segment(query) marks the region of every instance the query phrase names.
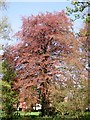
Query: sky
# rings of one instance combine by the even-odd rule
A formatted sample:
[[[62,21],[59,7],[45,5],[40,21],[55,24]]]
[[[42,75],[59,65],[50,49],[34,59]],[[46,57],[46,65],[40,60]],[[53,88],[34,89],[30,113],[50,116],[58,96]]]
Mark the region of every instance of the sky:
[[[72,1],[70,0],[7,0],[5,1],[12,2],[63,2]]]
[[[41,12],[45,13],[46,11],[51,12],[57,11],[61,11],[61,10],[66,8],[66,6],[70,6],[70,3],[68,2],[9,2],[8,4],[8,8],[6,12],[6,14],[8,17],[13,29],[15,30],[15,32],[19,29],[22,24],[22,19],[21,21],[22,16],[30,16],[31,14],[36,15]]]
[[[34,2],[30,2],[30,0],[26,0],[27,1],[29,2],[25,2],[25,0],[21,0],[16,0],[18,2],[14,2],[15,0],[9,0],[9,2],[7,2],[7,10],[5,11],[3,11],[3,15],[6,15],[8,18],[8,22],[10,23],[13,30],[13,34],[20,30],[20,29],[22,25],[22,16],[31,16],[32,14],[34,15],[38,15],[36,14],[43,12],[41,13],[45,13],[47,11],[49,12],[60,11],[64,9],[65,11],[66,6],[71,7],[72,7],[71,2],[68,0],[63,0],[63,1],[67,1],[66,2],[62,2],[62,1],[62,0],[61,1],[61,2],[57,2],[53,1],[55,2],[35,2],[35,0],[32,1]],[[78,31],[81,26],[81,22],[79,21],[78,20],[75,24],[75,31]],[[44,1],[48,1],[46,0],[41,0]],[[60,1],[60,0],[56,0],[56,1]],[[49,1],[51,0],[47,0]]]
[[[8,0],[6,1],[13,2],[62,2],[73,1],[86,2],[90,0]]]

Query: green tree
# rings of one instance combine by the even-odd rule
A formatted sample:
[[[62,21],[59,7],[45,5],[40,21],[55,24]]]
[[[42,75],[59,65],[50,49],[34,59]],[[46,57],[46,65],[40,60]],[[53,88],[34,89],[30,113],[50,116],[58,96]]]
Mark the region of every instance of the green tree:
[[[0,0],[0,40],[10,40],[10,36],[11,28],[10,24],[8,22],[8,18],[5,16],[3,16],[3,12],[6,8],[6,4],[5,0]],[[0,74],[2,72],[2,68],[1,65],[2,67],[2,62],[1,57],[2,59],[2,53],[1,53],[3,49],[2,44],[0,41]]]
[[[9,23],[8,22],[8,18],[5,16],[3,16],[3,11],[6,10],[6,6],[7,8],[5,0],[0,0],[0,39],[3,40],[9,40],[10,38],[11,27]]]
[[[2,56],[0,52],[0,73],[4,75],[3,76],[2,80],[0,80],[0,111],[3,110],[2,113],[4,116],[6,118],[10,120],[13,114],[14,110],[14,108],[17,108],[13,105],[16,105],[17,100],[17,96],[16,92],[12,89],[12,83],[13,79],[15,76],[14,70],[10,67],[9,63],[4,59],[2,62]],[[0,0],[0,40],[10,40],[10,36],[11,28],[8,22],[8,20],[6,16],[3,16],[2,12],[6,9],[6,4],[5,0]],[[0,50],[2,50],[2,44],[0,44],[1,48],[0,46]],[[1,118],[1,114],[0,112],[0,116]]]
[[[15,76],[14,70],[13,69],[10,65],[7,60],[4,60],[3,64],[2,62],[3,71],[2,86],[2,98],[1,96],[2,100],[2,107],[3,113],[5,116],[3,117],[7,118],[7,120],[13,119],[12,118],[13,114],[17,107],[16,104],[17,106],[17,97],[18,99],[17,93],[14,89],[13,91],[13,80]]]
[[[82,20],[84,24],[84,28],[81,29],[78,35],[79,39],[79,41],[82,41],[81,44],[84,55],[82,58],[85,64],[84,63],[84,67],[87,62],[88,66],[87,64],[88,68],[90,67],[90,0],[84,0],[81,2],[79,2],[79,0],[75,1],[72,1],[73,8],[66,7],[67,11],[67,13],[70,17],[72,14],[73,18],[73,21],[77,21],[75,20],[80,19]],[[89,76],[88,77],[88,105],[90,105],[90,99],[89,95],[90,91],[90,84],[89,86],[90,80],[90,76]],[[88,76],[89,74],[90,75],[90,70],[88,69],[87,68]],[[85,55],[86,53],[86,57],[85,59]],[[88,59],[87,57],[88,55]]]
[[[5,9],[6,5],[5,0],[0,0],[0,9],[4,9],[3,8]]]
[[[90,6],[90,1],[89,0],[87,1],[79,2],[79,0],[75,1],[73,1],[70,3],[74,6],[72,8],[66,7],[67,13],[69,16],[72,15],[74,15],[73,20],[74,22],[76,19],[80,19],[79,18],[84,20],[88,22],[90,22],[90,10],[89,12]]]

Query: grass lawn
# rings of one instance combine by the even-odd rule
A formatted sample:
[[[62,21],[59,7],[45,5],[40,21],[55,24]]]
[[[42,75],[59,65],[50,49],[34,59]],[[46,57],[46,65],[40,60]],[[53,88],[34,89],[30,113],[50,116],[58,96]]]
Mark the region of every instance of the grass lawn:
[[[42,113],[40,112],[30,112],[30,115],[33,116],[38,116]]]
[[[40,116],[41,114],[41,112],[27,112],[19,111],[18,114],[19,112],[20,116]]]

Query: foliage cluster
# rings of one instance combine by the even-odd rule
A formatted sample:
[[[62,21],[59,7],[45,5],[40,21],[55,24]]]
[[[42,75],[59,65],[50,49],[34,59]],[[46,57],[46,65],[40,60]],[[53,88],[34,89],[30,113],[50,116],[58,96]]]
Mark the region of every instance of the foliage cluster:
[[[84,2],[79,2],[78,0],[76,1],[72,1],[73,8],[66,7],[67,11],[67,15],[71,16],[69,15],[73,14],[74,15],[74,19],[72,20],[76,21],[75,20],[80,18],[81,19],[82,19],[87,22],[90,22],[90,13],[89,8],[90,10],[90,4],[89,0]]]

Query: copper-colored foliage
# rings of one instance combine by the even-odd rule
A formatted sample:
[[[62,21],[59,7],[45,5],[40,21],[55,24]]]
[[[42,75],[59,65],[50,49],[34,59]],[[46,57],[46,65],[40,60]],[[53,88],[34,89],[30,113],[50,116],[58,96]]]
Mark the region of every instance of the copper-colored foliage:
[[[47,12],[46,14],[40,14],[36,16],[32,16],[25,18],[24,16],[22,19],[23,23],[21,31],[20,31],[15,35],[23,41],[23,45],[21,42],[21,45],[17,45],[14,47],[10,48],[4,53],[4,57],[8,59],[9,61],[13,66],[16,71],[17,77],[16,75],[16,79],[14,82],[14,89],[18,89],[20,93],[20,98],[24,95],[23,99],[25,99],[26,94],[27,96],[27,101],[31,95],[34,96],[33,101],[35,100],[38,93],[37,94],[37,89],[41,89],[41,93],[43,94],[43,91],[48,97],[47,93],[48,95],[50,91],[49,89],[51,87],[55,80],[54,77],[58,74],[65,74],[64,72],[57,69],[56,66],[60,66],[60,65],[59,61],[62,60],[69,62],[76,53],[75,50],[77,47],[77,45],[78,43],[73,34],[71,31],[71,27],[72,25],[69,20],[69,19],[65,14],[63,10],[62,12],[50,13]],[[32,92],[32,94],[30,90],[34,91]],[[47,91],[48,88],[48,93]]]

